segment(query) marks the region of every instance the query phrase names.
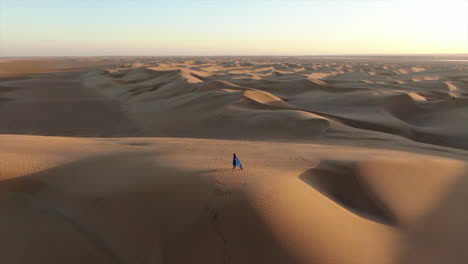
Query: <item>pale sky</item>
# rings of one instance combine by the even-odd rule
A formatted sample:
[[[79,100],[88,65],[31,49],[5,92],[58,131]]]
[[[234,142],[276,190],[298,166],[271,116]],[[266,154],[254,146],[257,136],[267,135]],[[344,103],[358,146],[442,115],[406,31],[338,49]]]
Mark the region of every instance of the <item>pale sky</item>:
[[[297,0],[282,1],[276,0],[198,0],[85,0],[77,1],[55,0],[0,0],[0,56],[26,56],[165,55],[331,55],[354,54],[383,54],[468,53],[468,0],[337,0],[333,1]]]

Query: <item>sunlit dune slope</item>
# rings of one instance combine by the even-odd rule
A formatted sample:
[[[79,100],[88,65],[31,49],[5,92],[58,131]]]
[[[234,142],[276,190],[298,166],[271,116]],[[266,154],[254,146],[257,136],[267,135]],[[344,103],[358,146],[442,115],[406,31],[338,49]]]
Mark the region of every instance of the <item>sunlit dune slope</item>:
[[[2,231],[1,247],[9,254],[1,254],[0,259],[6,263],[45,263],[56,262],[79,263],[218,263],[228,261],[232,263],[260,262],[279,263],[397,263],[426,263],[428,255],[449,251],[454,263],[466,256],[466,251],[456,245],[466,244],[466,226],[462,220],[444,218],[436,229],[430,229],[431,221],[425,215],[435,215],[439,220],[442,214],[463,217],[466,195],[457,195],[461,184],[466,187],[465,162],[441,157],[385,150],[321,145],[161,138],[85,139],[23,136],[0,136],[3,148],[0,192],[1,226]],[[243,171],[230,169],[230,156],[233,151],[239,153],[245,167]],[[422,239],[429,247],[422,248],[413,243]],[[450,236],[440,236],[444,229]],[[18,163],[24,164],[23,169],[18,169]],[[40,150],[42,155],[30,155]]]

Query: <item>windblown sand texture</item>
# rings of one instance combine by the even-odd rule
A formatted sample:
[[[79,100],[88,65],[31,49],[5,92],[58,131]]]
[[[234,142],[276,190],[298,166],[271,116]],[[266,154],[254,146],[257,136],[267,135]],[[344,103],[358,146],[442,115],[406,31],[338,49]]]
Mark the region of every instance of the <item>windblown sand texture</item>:
[[[468,174],[468,62],[447,62],[408,58],[226,57],[188,58],[178,57],[103,57],[93,58],[3,59],[0,63],[0,246],[0,263],[214,263],[417,264],[468,263]],[[231,170],[232,153],[237,153],[245,170]]]

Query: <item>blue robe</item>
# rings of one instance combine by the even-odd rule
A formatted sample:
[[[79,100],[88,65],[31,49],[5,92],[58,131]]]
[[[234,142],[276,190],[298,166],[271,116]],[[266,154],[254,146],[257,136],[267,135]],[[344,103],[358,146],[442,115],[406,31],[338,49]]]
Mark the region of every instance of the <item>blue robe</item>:
[[[236,167],[237,166],[241,168],[242,170],[243,168],[242,163],[240,161],[236,156],[234,159],[234,163]]]

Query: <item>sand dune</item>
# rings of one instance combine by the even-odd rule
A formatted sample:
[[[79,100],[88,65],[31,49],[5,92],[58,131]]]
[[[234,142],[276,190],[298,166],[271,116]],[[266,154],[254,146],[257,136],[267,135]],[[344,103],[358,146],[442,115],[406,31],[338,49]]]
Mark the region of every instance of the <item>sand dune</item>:
[[[457,182],[466,177],[465,162],[440,157],[385,150],[322,145],[181,139],[162,138],[158,139],[133,138],[117,139],[79,139],[20,136],[2,136],[0,139],[4,148],[2,161],[12,165],[8,171],[2,170],[2,220],[2,247],[9,252],[1,257],[4,262],[15,263],[20,259],[27,262],[46,256],[49,261],[100,263],[158,262],[173,263],[217,263],[229,260],[233,263],[243,263],[252,261],[280,263],[397,263],[402,244],[400,240],[413,235],[410,231],[431,212],[450,192]],[[246,167],[244,171],[229,170],[229,154],[234,150],[241,153]],[[463,209],[465,199],[452,207],[450,214]],[[467,230],[461,222],[456,226],[440,226],[437,228]],[[24,256],[21,250],[26,245],[32,249]],[[18,232],[24,235],[22,240],[4,239],[17,237]],[[24,164],[24,170],[14,169],[20,161]],[[38,150],[44,155],[30,156]],[[455,238],[466,239],[462,232]],[[53,141],[54,149],[47,148]],[[464,250],[453,253],[464,255]],[[66,238],[68,243],[58,243]]]
[[[460,78],[466,75],[459,68],[451,66],[426,66],[356,64],[358,65],[281,63],[273,64],[259,61],[246,63],[232,62],[225,68],[215,60],[196,65],[196,74],[192,71],[190,61],[183,65],[177,62],[177,66],[167,63],[156,67],[128,69],[124,76],[103,75],[90,73],[85,79],[84,84],[99,91],[111,90],[114,96],[126,103],[130,115],[147,129],[149,134],[165,136],[174,135],[192,137],[226,135],[237,126],[241,128],[237,138],[256,137],[256,133],[250,133],[267,127],[266,136],[283,137],[274,135],[269,124],[283,118],[297,120],[294,124],[305,123],[304,114],[285,115],[283,110],[296,111],[308,111],[329,121],[335,132],[348,125],[347,131],[354,128],[394,134],[422,142],[466,149],[467,129],[462,123],[455,126],[442,122],[435,131],[431,126],[432,120],[437,120],[446,111],[438,105],[433,107],[438,101],[464,97],[466,85]],[[192,120],[203,127],[182,132],[176,124],[161,123],[154,115],[177,112],[173,117],[171,123],[185,123]],[[451,109],[451,114],[459,118],[465,117],[466,104],[458,102],[459,108]],[[252,122],[259,125],[246,126],[245,114],[253,112]],[[212,127],[213,119],[224,124],[223,120],[228,120],[228,124]],[[131,81],[130,76],[140,76],[137,83]],[[267,117],[271,110],[275,110],[275,118]],[[308,136],[301,137],[299,132],[296,137],[307,139],[312,137]],[[408,121],[421,118],[422,122]],[[129,92],[137,97],[128,98]],[[389,73],[384,75],[376,73],[379,71]],[[161,71],[170,68],[179,70]],[[212,111],[207,112],[208,105]],[[423,109],[438,109],[429,111]],[[313,132],[309,135],[317,135]]]
[[[257,263],[388,264],[466,263],[468,182],[468,65],[455,63],[421,63],[392,58],[354,60],[334,58],[235,57],[205,58],[100,57],[38,60],[21,70],[26,61],[7,60],[0,81],[0,229],[0,263]],[[237,153],[244,165],[244,170],[231,170],[232,153]]]
[[[10,79],[16,77],[39,73],[52,72],[58,72],[97,67],[104,65],[111,65],[115,63],[116,59],[106,59],[84,58],[21,58],[23,59],[15,58],[8,58],[6,59],[0,58],[0,78],[6,78]]]

